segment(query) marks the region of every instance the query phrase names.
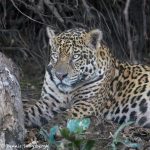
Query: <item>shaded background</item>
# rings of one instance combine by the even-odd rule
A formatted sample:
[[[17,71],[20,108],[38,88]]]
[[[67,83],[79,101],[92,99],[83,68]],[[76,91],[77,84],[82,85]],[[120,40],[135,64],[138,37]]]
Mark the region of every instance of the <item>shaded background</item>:
[[[49,60],[50,52],[50,48],[48,45],[48,40],[45,29],[48,25],[58,33],[70,28],[80,27],[85,28],[89,30],[94,28],[98,28],[102,30],[104,35],[104,39],[107,43],[111,49],[112,53],[118,58],[124,60],[130,61],[134,63],[141,63],[150,64],[150,0],[0,0],[0,50],[8,56],[12,58],[18,65],[23,75],[22,86],[26,85],[26,80],[32,82],[35,78],[33,89],[38,86],[36,84],[40,87],[42,83],[45,67]]]

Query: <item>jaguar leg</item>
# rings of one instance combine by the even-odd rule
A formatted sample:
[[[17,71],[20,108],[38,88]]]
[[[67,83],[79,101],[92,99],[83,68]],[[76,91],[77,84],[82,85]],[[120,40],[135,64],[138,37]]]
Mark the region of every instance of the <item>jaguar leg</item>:
[[[89,101],[81,101],[79,102],[78,102],[74,104],[73,105],[70,109],[67,110],[69,117],[70,118],[74,118],[78,119],[88,117],[94,116],[96,111],[95,112],[95,108],[93,104]]]

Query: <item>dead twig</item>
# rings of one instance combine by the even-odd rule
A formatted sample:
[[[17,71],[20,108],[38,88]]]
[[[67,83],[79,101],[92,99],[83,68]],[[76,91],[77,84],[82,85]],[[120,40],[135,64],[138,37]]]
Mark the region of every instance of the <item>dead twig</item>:
[[[49,25],[40,21],[36,20],[31,17],[27,15],[19,9],[14,1],[15,0],[10,0],[15,8],[23,15],[29,19],[37,23],[49,26]]]

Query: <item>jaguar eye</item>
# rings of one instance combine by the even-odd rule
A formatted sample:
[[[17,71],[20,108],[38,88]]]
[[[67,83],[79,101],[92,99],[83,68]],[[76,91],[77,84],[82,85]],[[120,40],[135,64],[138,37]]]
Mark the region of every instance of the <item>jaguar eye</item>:
[[[76,59],[80,57],[80,55],[77,55],[77,54],[73,56],[73,59]]]

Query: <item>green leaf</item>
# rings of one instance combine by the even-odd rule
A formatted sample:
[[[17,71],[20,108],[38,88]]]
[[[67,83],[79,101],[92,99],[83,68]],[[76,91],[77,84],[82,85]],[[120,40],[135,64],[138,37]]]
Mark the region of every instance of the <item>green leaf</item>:
[[[67,139],[70,137],[70,131],[66,128],[64,128],[60,130],[61,136]]]
[[[81,150],[92,150],[93,146],[94,148],[95,141],[93,140],[88,140],[85,145],[83,149]]]
[[[83,128],[83,130],[85,130],[89,128],[90,122],[90,118],[85,118],[81,120],[79,124],[79,126]]]
[[[136,148],[140,149],[141,147],[141,145],[137,143],[133,143],[128,140],[123,141],[121,142],[128,147],[136,149],[134,148]]]
[[[74,119],[70,119],[72,120],[69,120],[67,124],[67,128],[68,128],[70,132],[75,133],[77,133],[80,128],[79,125],[80,120]]]
[[[76,147],[79,148],[80,148],[80,147],[83,142],[83,140],[74,140],[73,142]]]
[[[50,133],[48,139],[49,142],[53,144],[57,141],[55,141],[55,136],[59,129],[58,126],[55,126],[50,129]]]
[[[90,123],[90,118],[83,118],[85,119],[80,120],[82,119],[72,119],[68,121],[67,126],[67,127],[71,133],[81,133],[89,127]]]

